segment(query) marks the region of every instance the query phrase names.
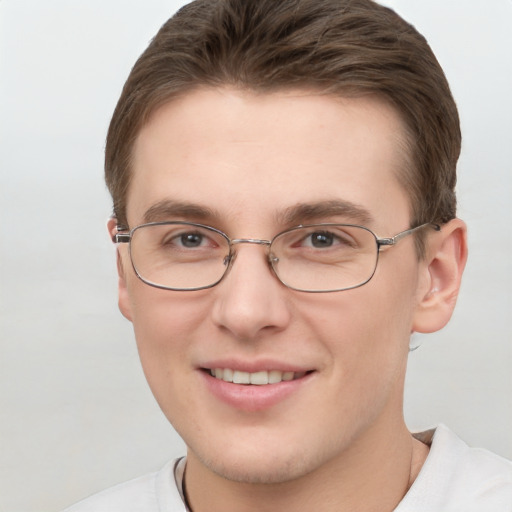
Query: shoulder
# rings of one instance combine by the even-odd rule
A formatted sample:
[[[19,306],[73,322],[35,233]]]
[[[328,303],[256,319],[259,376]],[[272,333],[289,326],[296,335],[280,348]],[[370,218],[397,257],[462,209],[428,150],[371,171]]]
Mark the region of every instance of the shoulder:
[[[174,469],[180,459],[167,463],[159,472],[151,473],[107,489],[81,501],[63,511],[64,512],[158,512],[162,511],[169,512],[185,512],[186,510],[175,482]]]
[[[430,512],[436,511],[451,512],[491,512],[512,511],[512,462],[483,449],[470,447],[445,426],[441,425],[429,433],[433,436],[429,455],[418,477],[396,512],[405,512],[410,510]],[[419,437],[428,436],[428,433],[422,433]]]
[[[470,447],[444,425],[439,425],[435,432],[432,443],[432,463],[436,466],[445,466],[445,476],[449,476],[453,484],[462,483],[474,484],[473,490],[478,491],[484,489],[489,489],[492,484],[502,484],[512,490],[512,462],[485,449]]]

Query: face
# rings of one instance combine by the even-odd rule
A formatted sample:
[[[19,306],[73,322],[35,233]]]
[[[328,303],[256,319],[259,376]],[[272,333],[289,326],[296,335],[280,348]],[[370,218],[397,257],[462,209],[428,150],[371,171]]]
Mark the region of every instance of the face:
[[[382,253],[373,279],[360,288],[334,293],[306,293],[285,288],[270,271],[265,246],[238,244],[236,260],[224,280],[214,288],[197,291],[169,291],[147,286],[134,275],[126,246],[120,246],[120,306],[123,314],[133,322],[140,356],[148,382],[162,410],[189,447],[189,462],[232,480],[251,482],[281,482],[305,475],[349,456],[354,449],[385,439],[402,420],[402,396],[409,337],[422,288],[422,264],[416,257],[412,236]],[[129,228],[144,223],[150,211],[152,220],[180,220],[200,222],[220,229],[233,238],[269,239],[291,225],[326,222],[362,223],[381,236],[391,236],[409,227],[411,205],[396,176],[405,159],[401,151],[402,123],[394,110],[375,98],[336,99],[302,91],[261,95],[225,89],[199,90],[159,108],[141,132],[134,148],[133,178],[127,198]],[[273,371],[293,375],[293,380],[260,386],[229,383],[212,376],[209,370],[217,368],[253,373]],[[326,208],[334,201],[353,208]]]

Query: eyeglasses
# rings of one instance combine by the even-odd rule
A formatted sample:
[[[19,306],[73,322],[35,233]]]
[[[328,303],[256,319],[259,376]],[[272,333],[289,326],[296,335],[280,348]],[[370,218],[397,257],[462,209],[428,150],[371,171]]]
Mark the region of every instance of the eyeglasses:
[[[403,238],[428,226],[440,231],[440,225],[428,223],[403,231],[390,238],[379,238],[368,228],[356,225],[328,223],[297,226],[279,233],[272,240],[250,239],[231,239],[223,232],[215,228],[197,223],[173,222],[155,222],[137,226],[127,233],[118,233],[112,238],[115,243],[129,243],[129,251],[133,268],[137,276],[145,283],[151,286],[168,290],[191,291],[214,287],[225,277],[236,258],[236,246],[240,244],[255,244],[268,246],[268,264],[281,283],[294,290],[306,292],[331,292],[352,289],[366,284],[374,275],[381,247],[394,246]],[[127,228],[118,227],[119,232]]]

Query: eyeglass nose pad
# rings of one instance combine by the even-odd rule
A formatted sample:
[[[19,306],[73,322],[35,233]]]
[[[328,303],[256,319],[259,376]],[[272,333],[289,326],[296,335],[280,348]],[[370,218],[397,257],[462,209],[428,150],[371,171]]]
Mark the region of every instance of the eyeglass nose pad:
[[[268,258],[269,262],[273,267],[273,265],[278,263],[279,262],[279,258],[272,253],[269,253]]]
[[[225,265],[228,269],[231,266],[236,258],[236,252],[234,251],[232,251],[224,257],[223,261],[224,267]]]

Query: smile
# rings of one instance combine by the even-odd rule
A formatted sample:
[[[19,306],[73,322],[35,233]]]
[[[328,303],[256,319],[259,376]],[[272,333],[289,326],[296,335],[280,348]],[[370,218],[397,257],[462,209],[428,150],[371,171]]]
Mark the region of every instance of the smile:
[[[284,381],[291,381],[299,379],[305,376],[307,372],[296,372],[275,370],[263,371],[259,371],[253,373],[225,368],[216,368],[208,370],[212,376],[225,382],[237,384],[252,385],[263,386],[261,385],[277,384]]]

